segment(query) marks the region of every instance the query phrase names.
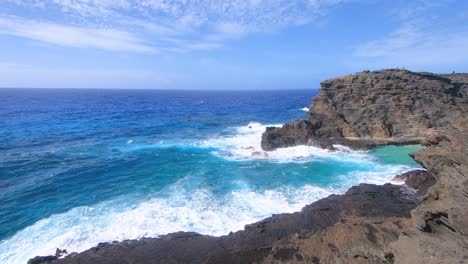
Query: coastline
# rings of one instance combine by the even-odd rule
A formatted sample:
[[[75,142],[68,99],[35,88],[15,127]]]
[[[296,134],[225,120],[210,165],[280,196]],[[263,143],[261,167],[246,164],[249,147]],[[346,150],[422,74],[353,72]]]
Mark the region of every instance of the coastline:
[[[420,117],[420,112],[408,117],[388,118],[390,126],[381,126],[375,131],[371,131],[359,119],[354,123],[339,115],[352,117],[356,114],[345,107],[345,114],[336,111],[337,98],[343,101],[337,94],[347,94],[332,89],[334,80],[343,81],[339,89],[356,88],[356,77],[346,77],[323,82],[321,96],[315,98],[310,108],[309,119],[285,128],[275,128],[269,131],[273,138],[278,140],[274,148],[304,144],[317,145],[326,148],[338,143],[356,142],[350,146],[358,148],[368,148],[376,145],[422,143],[428,147],[413,154],[414,158],[435,177],[437,183],[420,196],[416,191],[406,187],[387,184],[382,186],[363,184],[353,187],[344,195],[332,195],[307,206],[299,213],[275,215],[262,221],[246,226],[245,230],[219,237],[204,236],[194,233],[175,233],[160,237],[101,244],[82,253],[69,255],[61,260],[53,256],[32,259],[29,263],[113,263],[117,260],[122,263],[172,262],[219,263],[243,263],[248,262],[279,263],[283,262],[340,263],[438,263],[442,262],[455,263],[468,259],[467,232],[467,193],[468,163],[466,159],[468,137],[465,117],[454,114],[453,110],[441,111],[428,119],[432,129],[421,130],[426,123],[419,123],[418,130],[408,125],[409,121]],[[384,76],[410,75],[412,82],[434,85],[433,81],[451,84],[450,79],[433,75],[413,73],[406,71],[393,70],[389,72],[382,72]],[[457,82],[452,85],[458,88],[458,93],[448,86],[448,96],[454,96],[461,113],[466,113],[466,84]],[[357,80],[357,91],[368,88]],[[393,108],[411,107],[407,101]],[[450,107],[440,97],[442,108]],[[408,86],[408,91],[412,92],[419,86]],[[363,139],[367,132],[374,140]],[[435,100],[428,91],[423,96],[431,95],[430,100]],[[386,98],[389,93],[377,95]],[[368,77],[365,71],[362,76]]]

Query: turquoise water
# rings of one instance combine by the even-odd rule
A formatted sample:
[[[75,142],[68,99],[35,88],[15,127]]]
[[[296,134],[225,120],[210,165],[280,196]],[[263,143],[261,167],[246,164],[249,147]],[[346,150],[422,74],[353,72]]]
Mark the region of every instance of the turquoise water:
[[[420,145],[407,145],[405,146],[388,146],[378,147],[374,148],[371,152],[372,155],[376,156],[379,161],[383,163],[390,164],[403,164],[411,166],[416,166],[419,164],[407,154],[415,152],[424,148]]]
[[[386,183],[397,174],[420,166],[407,156],[416,146],[378,148],[369,152],[351,151],[345,148],[332,152],[311,147],[301,146],[263,153],[260,147],[261,134],[267,125],[278,125],[290,120],[307,117],[304,108],[317,91],[210,92],[122,90],[5,90],[0,90],[0,154],[0,263],[23,263],[31,256],[53,254],[57,247],[75,251],[82,251],[100,242],[154,236],[177,231],[195,231],[203,234],[220,235],[242,229],[245,225],[277,213],[293,212],[314,201],[334,193],[344,193],[350,186],[360,183]]]

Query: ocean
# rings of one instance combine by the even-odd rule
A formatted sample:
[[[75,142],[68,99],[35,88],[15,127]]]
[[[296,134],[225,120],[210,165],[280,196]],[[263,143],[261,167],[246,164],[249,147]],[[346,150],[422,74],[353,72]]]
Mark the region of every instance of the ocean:
[[[307,107],[318,90],[266,91],[167,91],[143,90],[42,89],[0,89],[0,263],[24,263],[33,256],[54,254],[56,248],[66,248],[69,252],[85,250],[101,242],[157,236],[177,231],[189,231],[218,236],[242,229],[246,225],[275,214],[299,211],[304,206],[328,195],[344,193],[349,187],[361,183],[383,184],[390,181],[396,174],[421,167],[407,155],[420,146],[380,147],[370,151],[352,151],[344,147],[331,151],[304,146],[281,149],[265,154],[260,149],[261,134],[267,126],[277,126],[290,120],[306,118]]]

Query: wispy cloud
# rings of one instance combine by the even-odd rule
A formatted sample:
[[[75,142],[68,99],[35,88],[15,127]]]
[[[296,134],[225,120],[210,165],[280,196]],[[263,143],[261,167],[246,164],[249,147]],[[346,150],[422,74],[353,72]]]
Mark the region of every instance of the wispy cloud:
[[[19,36],[55,44],[76,47],[88,47],[112,50],[145,51],[164,50],[173,50],[184,51],[213,49],[221,47],[229,40],[241,38],[253,34],[277,31],[287,27],[311,23],[325,14],[330,7],[340,3],[345,0],[299,0],[295,1],[285,0],[210,0],[188,1],[166,0],[52,0],[48,1],[34,0],[6,0],[9,5],[29,10],[33,9],[39,13],[46,13],[49,20],[44,21],[38,18],[34,21],[19,18],[15,20],[4,18],[0,22],[3,29],[1,33]],[[139,37],[127,32],[137,32]],[[51,21],[52,16],[57,19]],[[65,37],[56,37],[61,35]]]
[[[387,36],[380,39],[367,42],[356,47],[354,52],[356,56],[370,57],[374,57],[385,56],[416,45],[424,40],[425,36],[423,32],[421,32],[420,28],[415,25],[411,23],[401,25],[399,29],[397,29],[392,32]]]
[[[399,24],[397,28],[381,38],[362,43],[354,47],[353,54],[357,62],[352,64],[361,64],[367,67],[406,67],[414,69],[432,69],[437,70],[437,67],[444,67],[449,66],[456,67],[468,59],[468,31],[464,30],[446,30],[445,26],[440,26],[443,22],[440,17],[431,15],[434,10],[438,10],[453,1],[447,0],[436,1],[430,0],[417,0],[397,9],[391,10],[390,14],[396,21]]]
[[[124,31],[113,29],[103,29],[82,27],[35,21],[31,20],[15,18],[0,18],[0,34],[17,36],[57,45],[81,48],[95,48],[116,51],[154,52],[156,49],[130,33]]]

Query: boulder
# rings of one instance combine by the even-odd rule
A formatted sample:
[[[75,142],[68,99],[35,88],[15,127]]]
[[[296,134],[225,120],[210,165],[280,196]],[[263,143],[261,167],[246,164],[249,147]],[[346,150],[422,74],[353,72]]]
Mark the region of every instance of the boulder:
[[[310,145],[325,148],[332,148],[332,144],[327,144],[326,142],[319,139],[315,136],[315,132],[317,128],[317,126],[307,120],[297,120],[295,121],[289,122],[281,127],[267,127],[265,132],[262,135],[261,145],[262,149],[268,151],[273,150],[277,148],[281,148],[300,145]]]

